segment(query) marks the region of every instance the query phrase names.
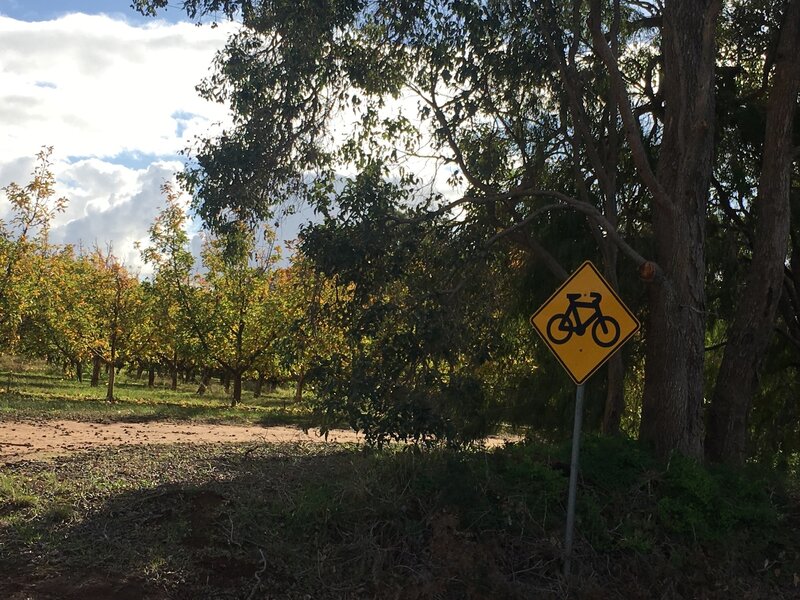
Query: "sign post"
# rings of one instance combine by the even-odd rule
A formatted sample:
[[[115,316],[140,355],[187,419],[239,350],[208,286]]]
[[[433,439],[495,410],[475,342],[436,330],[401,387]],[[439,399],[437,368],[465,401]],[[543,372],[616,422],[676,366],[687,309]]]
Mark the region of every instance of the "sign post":
[[[580,442],[585,386],[586,380],[600,368],[614,353],[638,331],[640,323],[590,261],[586,261],[569,277],[531,317],[531,323],[543,340],[577,385],[564,550],[564,577],[570,577],[576,499]]]
[[[576,400],[574,422],[569,483],[567,517],[564,550],[564,571],[565,577],[569,578],[571,567],[571,554],[573,541],[578,469],[584,395],[585,389],[585,385],[578,385],[576,393]]]

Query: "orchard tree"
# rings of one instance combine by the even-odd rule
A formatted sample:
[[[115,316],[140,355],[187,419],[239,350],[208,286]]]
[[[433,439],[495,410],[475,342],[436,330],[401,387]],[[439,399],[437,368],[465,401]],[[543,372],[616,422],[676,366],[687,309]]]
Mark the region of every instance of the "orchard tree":
[[[97,247],[83,258],[88,269],[82,291],[87,297],[87,310],[90,330],[89,349],[93,357],[92,385],[98,385],[101,365],[106,365],[108,372],[106,401],[114,402],[114,389],[117,369],[123,365],[125,357],[137,355],[141,347],[149,343],[148,339],[143,339],[139,334],[148,328],[140,328],[140,323],[147,318],[146,308],[138,278],[129,272],[110,249],[104,251]]]
[[[0,347],[7,349],[12,348],[17,339],[18,327],[30,310],[32,299],[36,297],[43,282],[36,263],[49,252],[48,234],[53,218],[66,209],[67,201],[64,197],[57,198],[55,191],[55,178],[52,172],[52,147],[45,147],[37,155],[37,161],[29,182],[25,187],[13,182],[1,189],[10,206],[9,216],[0,221]]]
[[[186,213],[177,191],[167,184],[164,188],[167,205],[150,229],[151,244],[143,253],[144,259],[155,267],[154,282],[165,292],[164,307],[171,306],[179,324],[173,333],[181,338],[184,345],[196,343],[204,363],[217,365],[233,382],[232,405],[241,402],[243,378],[248,371],[263,368],[281,330],[284,314],[276,289],[276,262],[279,258],[274,236],[269,230],[264,230],[259,244],[254,230],[241,221],[229,228],[225,236],[207,236],[202,253],[203,274],[194,272],[194,259],[189,248],[189,239],[185,229]]]
[[[341,307],[340,300],[347,296],[347,291],[337,284],[336,275],[329,277],[316,268],[313,262],[298,248],[293,252],[291,265],[278,273],[277,286],[278,295],[285,308],[285,332],[279,337],[275,355],[282,362],[282,367],[295,382],[295,402],[302,401],[304,388],[315,366],[343,348],[345,343],[342,329],[337,324],[337,313]]]
[[[197,352],[198,336],[204,316],[198,312],[194,291],[195,283],[194,260],[189,247],[189,238],[186,231],[187,219],[180,192],[167,182],[161,187],[166,204],[149,229],[150,243],[142,252],[142,259],[153,267],[154,273],[149,289],[156,327],[154,342],[151,348],[152,356],[170,367],[173,388],[177,387],[178,363],[181,357]]]
[[[92,360],[91,348],[94,337],[86,285],[90,280],[91,265],[70,246],[58,249],[54,249],[38,267],[42,281],[35,298],[34,309],[30,316],[23,340],[22,349],[26,354],[33,356],[57,356],[72,366],[78,381],[82,381],[84,365]]]
[[[203,315],[203,322],[197,324],[200,340],[209,357],[222,366],[232,378],[233,388],[231,401],[233,406],[241,402],[243,377],[274,347],[276,338],[280,335],[284,316],[281,304],[275,292],[275,262],[279,259],[274,243],[274,234],[265,230],[264,244],[256,244],[255,232],[242,223],[228,231],[226,237],[212,237],[207,240],[202,252],[202,259],[205,270],[201,284],[194,291],[199,313]]]

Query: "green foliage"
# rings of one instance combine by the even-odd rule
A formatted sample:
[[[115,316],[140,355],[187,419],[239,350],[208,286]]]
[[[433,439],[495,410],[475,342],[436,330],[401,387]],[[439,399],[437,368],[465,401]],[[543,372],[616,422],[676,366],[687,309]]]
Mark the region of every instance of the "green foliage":
[[[657,548],[677,543],[708,545],[723,547],[727,540],[746,538],[754,556],[780,538],[781,507],[773,496],[779,486],[776,481],[752,469],[740,470],[719,467],[709,468],[676,453],[666,465],[661,464],[635,441],[628,438],[587,436],[582,441],[580,464],[582,485],[578,493],[578,528],[597,549],[652,552]],[[565,443],[557,455],[564,465],[568,464],[570,448]]]
[[[671,460],[664,474],[658,507],[658,515],[667,529],[692,537],[696,540],[717,540],[744,529],[761,532],[766,538],[778,524],[778,514],[769,496],[769,486],[766,480],[752,475],[721,468],[710,470],[687,458],[676,455]]]
[[[0,219],[0,351],[7,351],[16,347],[19,340],[21,326],[33,310],[31,306],[39,295],[41,286],[47,282],[42,279],[41,262],[49,253],[48,235],[53,218],[66,209],[67,201],[64,197],[57,198],[55,194],[55,177],[52,170],[52,147],[44,147],[37,155],[30,182],[23,186],[13,182],[2,188],[3,197],[9,208],[5,221]]]
[[[633,439],[623,436],[610,437],[592,436],[584,436],[581,443],[581,453],[580,460],[582,477],[594,487],[597,487],[607,492],[626,491],[640,484],[643,476],[657,468],[657,464],[652,455],[646,451]]]
[[[397,439],[425,444],[440,441],[460,446],[485,436],[501,417],[500,406],[519,388],[504,380],[503,370],[524,374],[533,368],[521,338],[519,316],[506,316],[504,309],[509,300],[497,263],[503,258],[481,248],[473,230],[454,229],[444,220],[417,219],[417,211],[404,206],[409,194],[404,186],[385,182],[377,164],[347,184],[336,199],[341,212],[303,231],[301,251],[318,272],[336,282],[338,302],[329,305],[326,318],[343,334],[342,344],[327,356],[319,358],[312,372],[320,412],[333,420],[344,419],[376,445]],[[482,282],[498,276],[496,288],[488,289]]]

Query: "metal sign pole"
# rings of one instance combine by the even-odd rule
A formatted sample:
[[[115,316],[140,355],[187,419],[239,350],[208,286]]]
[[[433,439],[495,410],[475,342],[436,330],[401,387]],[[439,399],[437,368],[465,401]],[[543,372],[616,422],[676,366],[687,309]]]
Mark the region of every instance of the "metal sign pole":
[[[568,497],[567,518],[564,549],[564,574],[566,578],[570,578],[571,559],[573,539],[575,514],[579,457],[580,441],[585,386],[582,384],[577,386],[572,448],[570,474]]]

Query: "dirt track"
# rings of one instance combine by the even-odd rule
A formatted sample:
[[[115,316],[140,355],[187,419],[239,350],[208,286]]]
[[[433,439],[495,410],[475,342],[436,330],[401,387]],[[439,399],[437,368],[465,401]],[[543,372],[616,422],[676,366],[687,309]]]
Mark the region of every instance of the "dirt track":
[[[264,427],[252,427],[225,425],[156,422],[142,423],[95,423],[59,420],[55,421],[0,421],[0,463],[45,458],[84,450],[99,446],[131,444],[162,444],[192,442],[199,443],[256,441],[265,442],[326,442],[313,429],[307,434],[297,428],[284,426]],[[329,433],[328,442],[358,442],[361,438],[354,431],[336,430]]]
[[[307,434],[295,427],[283,426],[268,427],[158,422],[138,423],[96,423],[60,420],[46,421],[0,421],[0,464],[25,460],[41,459],[73,453],[101,446],[132,444],[243,442],[250,441],[272,443],[301,442],[324,443],[342,443],[361,442],[363,437],[350,430],[334,430],[329,433],[327,440],[317,434],[317,430],[310,430]],[[505,438],[491,437],[486,440],[486,445],[490,447],[503,445]]]

